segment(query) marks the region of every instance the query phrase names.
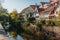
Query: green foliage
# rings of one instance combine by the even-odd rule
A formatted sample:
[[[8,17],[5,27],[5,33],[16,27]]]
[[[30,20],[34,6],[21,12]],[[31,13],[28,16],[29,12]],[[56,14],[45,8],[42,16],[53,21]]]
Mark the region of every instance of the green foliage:
[[[19,17],[18,12],[16,10],[13,11],[7,16],[6,15],[0,15],[0,17],[1,18],[0,21],[3,21],[2,24],[5,30],[11,33],[10,33],[12,37],[16,38],[17,35],[21,35],[24,36],[24,38],[26,38],[27,40],[30,40],[31,39],[31,40],[48,40],[51,39],[47,36],[45,34],[43,34],[43,32],[41,32],[44,29],[42,28],[46,24],[46,20],[40,20],[40,21],[36,22],[36,19],[34,17],[29,17],[27,22],[22,21],[24,20],[21,14]],[[48,25],[55,25],[55,21],[54,20],[50,20],[47,22],[48,23]],[[33,27],[32,28],[30,24],[37,24],[35,26],[37,25],[36,30],[35,29],[32,29]],[[57,22],[58,25],[60,25],[60,22]],[[6,26],[9,25],[9,27]],[[23,24],[22,22],[24,22]],[[43,37],[44,39],[42,39]],[[34,27],[35,28],[35,27]]]
[[[8,20],[8,16],[4,15],[1,15],[1,19],[0,20],[2,25],[5,30],[6,32],[7,30]]]
[[[56,22],[57,26],[59,26],[60,28],[60,21],[58,21]]]
[[[45,26],[46,22],[45,20],[40,20],[42,21],[38,21],[38,23],[36,25],[39,27],[40,31],[43,31],[43,28],[42,28],[44,24]]]
[[[41,20],[42,25],[46,24],[46,20]]]
[[[19,16],[17,10],[13,10],[9,15],[9,17],[12,17],[10,18],[16,22],[20,21],[19,20]]]
[[[33,17],[29,17],[28,20],[28,22],[33,23],[35,23],[36,19]]]
[[[42,30],[42,25],[44,25],[40,22],[38,22],[37,25],[39,28],[41,32]]]
[[[25,22],[25,20],[22,14],[20,14],[19,17],[20,22],[23,23]]]
[[[10,34],[13,38],[16,38],[17,37],[17,33],[13,31],[11,31]]]
[[[9,24],[10,26],[8,30],[10,32],[14,31],[15,33],[15,30],[17,34],[20,34],[23,30],[21,22],[17,11],[15,10],[13,10],[9,15]]]
[[[56,25],[54,20],[50,20],[49,19],[48,24],[54,26],[52,25]]]

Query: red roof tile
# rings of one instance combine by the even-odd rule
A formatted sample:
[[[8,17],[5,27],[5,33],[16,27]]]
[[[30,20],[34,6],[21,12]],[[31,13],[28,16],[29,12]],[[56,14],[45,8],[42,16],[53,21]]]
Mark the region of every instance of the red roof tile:
[[[42,4],[50,4],[50,2],[39,2]]]
[[[54,8],[58,6],[56,5],[52,5],[49,7],[45,9],[43,8],[39,8],[39,6],[34,5],[30,5],[33,10],[35,10],[36,6],[37,8],[39,13],[42,13],[50,11],[56,9]],[[40,2],[43,4],[50,4],[48,3],[53,4],[58,2],[59,1],[55,2],[51,3],[53,2]]]
[[[53,13],[48,16],[52,17],[50,16],[55,16],[55,14]]]
[[[36,7],[35,5],[30,5],[30,6],[34,11]]]
[[[49,7],[44,10],[45,11],[39,12],[42,13],[47,12],[52,10],[56,7],[58,6],[56,5]]]

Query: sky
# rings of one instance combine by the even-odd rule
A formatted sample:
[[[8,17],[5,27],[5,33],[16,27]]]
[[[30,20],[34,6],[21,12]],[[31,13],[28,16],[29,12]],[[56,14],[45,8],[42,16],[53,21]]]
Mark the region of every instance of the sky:
[[[39,3],[45,1],[43,2],[48,2],[50,0],[4,0],[4,2],[2,4],[3,7],[8,10],[8,12],[14,11],[12,10],[15,9],[19,12],[23,11],[22,10],[30,5],[35,5],[36,3],[39,4]]]

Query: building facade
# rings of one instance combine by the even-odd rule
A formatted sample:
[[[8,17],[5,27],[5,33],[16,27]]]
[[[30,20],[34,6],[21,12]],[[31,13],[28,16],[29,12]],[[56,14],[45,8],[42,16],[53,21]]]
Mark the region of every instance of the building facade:
[[[60,4],[60,1],[59,0],[53,0],[54,1],[50,0],[50,2],[40,2],[40,4],[39,5],[30,5],[28,9],[25,9],[25,12],[24,13],[26,12],[26,14],[24,14],[25,19],[27,19],[27,17],[35,17],[36,20],[41,20],[41,19],[44,19],[44,20],[54,19],[58,17],[58,12],[57,12],[60,7],[59,4]],[[59,8],[58,8],[59,7]]]

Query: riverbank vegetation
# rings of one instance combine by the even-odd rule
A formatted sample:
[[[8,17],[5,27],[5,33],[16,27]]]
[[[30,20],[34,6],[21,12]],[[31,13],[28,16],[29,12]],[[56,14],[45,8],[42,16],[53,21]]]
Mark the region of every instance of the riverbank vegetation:
[[[35,21],[37,20],[33,17],[29,17],[28,16],[27,21],[25,21],[22,15],[17,12],[17,10],[16,10],[12,11],[13,12],[6,14],[8,15],[0,15],[0,21],[2,25],[5,30],[5,31],[10,33],[12,37],[16,38],[18,34],[19,35],[22,36],[24,40],[53,40],[57,39],[52,37],[56,35],[55,34],[54,32],[45,31],[47,30],[43,29],[43,26],[48,26],[46,27],[51,26],[53,29],[53,26],[60,26],[60,22],[56,20],[51,20],[53,19],[49,20],[41,20]],[[53,30],[52,29],[52,31],[53,31]],[[50,33],[52,34],[49,34]]]

